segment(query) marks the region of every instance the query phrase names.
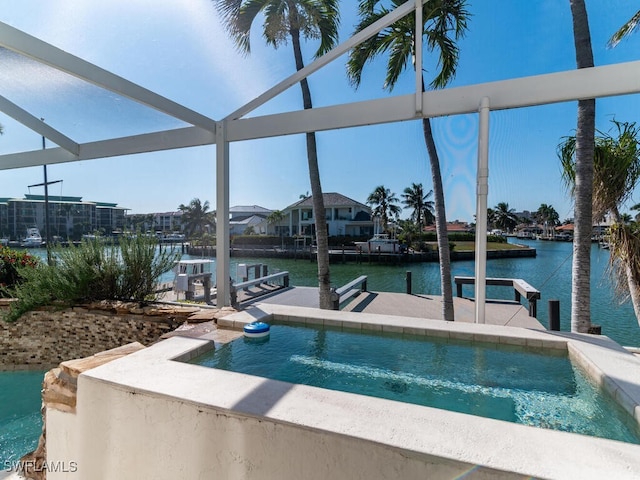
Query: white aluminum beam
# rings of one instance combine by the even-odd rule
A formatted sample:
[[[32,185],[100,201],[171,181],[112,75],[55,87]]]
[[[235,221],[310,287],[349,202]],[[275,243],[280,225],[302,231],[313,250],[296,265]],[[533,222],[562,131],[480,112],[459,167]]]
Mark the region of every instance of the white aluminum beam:
[[[631,62],[562,72],[432,91],[423,92],[423,116],[430,118],[449,115],[477,113],[481,98],[490,97],[492,111],[611,96],[640,93],[640,61]],[[390,123],[421,118],[415,111],[415,96],[411,94],[355,103],[275,114],[236,120],[229,123],[228,141],[238,141],[377,124]]]
[[[217,221],[216,236],[216,307],[230,306],[230,284],[231,278],[230,273],[230,232],[229,215],[230,211],[229,188],[229,144],[226,137],[226,121],[218,122],[216,137],[216,217]]]
[[[491,100],[491,110],[501,110],[590,98],[640,93],[640,61],[563,72],[426,92],[423,96],[425,118],[477,112],[478,105],[483,96]],[[368,101],[229,121],[227,128],[226,137],[229,142],[343,128],[403,121],[421,118],[415,111],[415,96],[411,94]],[[58,152],[49,157],[57,149],[47,149],[47,155],[39,155],[36,151],[0,156],[0,170],[5,169],[74,161],[211,144],[215,144],[215,135],[194,127],[96,142],[80,145],[78,157]]]
[[[0,111],[13,118],[17,121],[71,153],[76,156],[79,151],[79,145],[74,141],[60,132],[4,97],[0,95]]]
[[[475,255],[475,323],[485,323],[486,281],[487,227],[487,213],[488,181],[489,171],[488,167],[489,149],[489,122],[490,116],[489,99],[484,96],[479,106],[479,121],[477,165],[476,216]]]
[[[415,0],[415,60],[414,64],[415,76],[415,87],[416,113],[421,115],[423,110],[423,95],[422,97],[423,69],[423,47],[422,43],[423,35],[423,25],[422,21],[423,13],[423,0]]]
[[[348,40],[342,43],[294,74],[290,76],[245,105],[228,115],[224,120],[235,120],[241,118],[301,81],[353,48],[392,24],[409,13],[415,8],[415,4],[411,2],[406,2],[371,25],[353,36]],[[428,0],[422,0],[423,3]]]
[[[71,162],[158,151],[215,144],[215,136],[212,132],[195,127],[187,127],[179,129],[171,130],[80,144],[77,156],[61,148],[54,148],[10,154],[0,156],[0,170]]]
[[[79,58],[4,23],[0,22],[0,45],[11,50],[61,71],[150,107],[192,125],[215,132],[215,121],[108,71]]]

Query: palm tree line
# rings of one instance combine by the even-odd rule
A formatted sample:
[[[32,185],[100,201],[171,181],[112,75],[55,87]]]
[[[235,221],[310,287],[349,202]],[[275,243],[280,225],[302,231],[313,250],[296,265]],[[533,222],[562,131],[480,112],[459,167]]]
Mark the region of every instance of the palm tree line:
[[[264,13],[264,39],[275,49],[291,40],[297,71],[304,67],[300,45],[300,39],[321,39],[316,57],[329,50],[336,44],[339,19],[338,2],[329,0],[310,2],[303,0],[213,0],[222,14],[230,33],[242,51],[248,52],[251,27],[257,15]],[[572,285],[572,330],[583,332],[590,326],[590,275],[589,254],[592,220],[592,199],[595,123],[595,101],[587,99],[578,101],[574,172],[575,234]],[[437,71],[430,85],[434,88],[442,88],[455,76],[459,53],[456,42],[466,33],[468,16],[465,0],[438,1],[432,0],[425,5],[422,32],[428,51],[438,53]],[[389,54],[383,89],[392,90],[409,61],[415,66],[415,16],[408,15],[350,51],[347,67],[348,78],[356,89],[360,84],[365,65],[378,56]],[[454,320],[444,198],[439,159],[429,119],[423,118],[423,127],[425,142],[429,157],[434,189],[433,212],[438,234],[443,300],[443,319]],[[318,245],[318,273],[320,292],[320,303],[324,308],[323,293],[328,293],[329,283],[327,231],[314,133],[307,133],[307,154]],[[588,68],[594,66],[588,19],[584,0],[570,0],[577,68]],[[361,31],[404,2],[400,0],[361,0],[359,4],[360,22],[354,31]],[[382,186],[367,199],[385,229],[398,214],[397,197]],[[508,205],[502,202],[488,212],[494,225],[509,229],[517,220]],[[419,228],[426,220],[421,195],[419,201],[415,191],[403,194],[404,202],[410,202],[413,211],[411,222]],[[611,47],[636,29],[640,16],[639,11],[610,40]],[[543,203],[536,213],[536,219],[552,225],[558,222],[557,212]],[[304,109],[313,108],[307,81],[301,80]],[[426,90],[423,76],[422,91]]]

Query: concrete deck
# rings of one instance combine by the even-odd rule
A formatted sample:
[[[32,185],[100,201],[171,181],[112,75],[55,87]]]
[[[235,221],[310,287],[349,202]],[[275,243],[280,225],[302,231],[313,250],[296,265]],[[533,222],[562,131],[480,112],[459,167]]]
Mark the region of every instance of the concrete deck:
[[[346,311],[429,319],[442,320],[441,296],[427,295],[410,295],[403,293],[381,292],[362,292],[341,309]],[[494,325],[511,326],[544,330],[546,328],[535,318],[529,316],[528,310],[518,303],[505,301],[486,303],[486,323]],[[318,308],[318,289],[314,287],[291,287],[286,289],[277,290],[268,295],[251,299],[247,298],[243,305],[263,303],[305,307]],[[454,297],[454,307],[455,321],[466,323],[475,323],[475,301],[471,299]]]

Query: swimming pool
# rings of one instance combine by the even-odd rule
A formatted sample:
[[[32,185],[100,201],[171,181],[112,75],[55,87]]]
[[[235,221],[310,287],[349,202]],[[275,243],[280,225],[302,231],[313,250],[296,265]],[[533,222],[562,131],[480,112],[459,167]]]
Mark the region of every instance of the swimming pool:
[[[12,462],[16,462],[24,455],[35,449],[42,430],[41,399],[41,392],[44,372],[38,371],[20,371],[18,372],[0,372],[0,471],[8,469]]]
[[[555,354],[517,347],[503,347],[496,345],[467,344],[419,336],[364,333],[294,325],[274,325],[268,338],[264,340],[239,338],[193,359],[190,363],[299,384],[303,384],[428,406],[539,427],[572,432],[639,444],[640,438],[635,422],[620,408],[590,383],[580,370],[574,367],[564,352]]]

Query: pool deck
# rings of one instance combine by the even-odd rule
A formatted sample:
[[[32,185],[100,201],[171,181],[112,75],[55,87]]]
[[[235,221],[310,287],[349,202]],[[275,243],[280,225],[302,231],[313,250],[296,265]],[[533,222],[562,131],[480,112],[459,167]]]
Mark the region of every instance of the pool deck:
[[[403,293],[381,292],[362,292],[340,310],[345,311],[430,319],[442,320],[441,296],[429,295],[411,295]],[[511,326],[544,330],[546,328],[535,318],[529,316],[528,310],[518,303],[506,301],[487,301],[486,306],[486,323],[494,325]],[[264,303],[316,308],[319,308],[318,288],[312,287],[292,287],[278,290],[263,296],[252,298],[248,295],[243,295],[239,298],[244,305]],[[454,297],[454,309],[455,321],[466,323],[475,323],[475,303],[473,299]]]

